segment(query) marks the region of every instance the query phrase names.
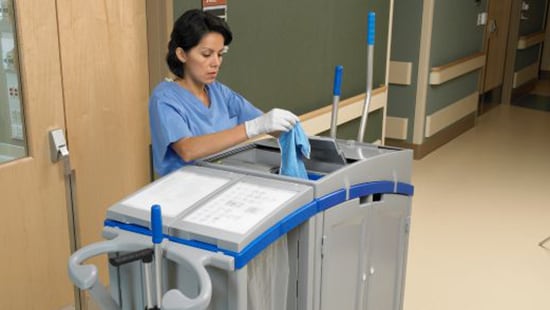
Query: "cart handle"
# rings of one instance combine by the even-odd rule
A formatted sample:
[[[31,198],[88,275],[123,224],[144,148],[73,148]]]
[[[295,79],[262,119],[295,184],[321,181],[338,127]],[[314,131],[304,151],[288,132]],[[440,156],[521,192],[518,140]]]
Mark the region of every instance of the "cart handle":
[[[82,266],[83,262],[92,257],[113,252],[131,252],[150,247],[150,238],[136,238],[134,234],[128,234],[118,228],[110,227],[104,227],[104,236],[110,240],[95,243],[82,248],[75,252],[69,259],[69,275],[73,283],[80,289],[89,290],[93,298],[103,310],[119,310],[120,307],[107,290],[98,280],[98,271],[96,266],[90,264]],[[163,245],[165,258],[179,264],[185,264],[191,267],[196,273],[199,280],[200,292],[197,297],[193,298],[188,297],[176,289],[169,290],[162,298],[162,310],[203,310],[209,306],[212,295],[212,283],[205,266],[213,266],[225,270],[234,270],[234,258],[215,252],[211,252],[172,242],[164,241]]]
[[[200,292],[196,298],[189,298],[177,289],[172,289],[165,293],[162,299],[162,310],[200,310],[205,309],[209,306],[212,295],[212,285],[210,277],[205,267],[209,265],[218,265],[213,260],[215,253],[201,251],[194,248],[171,242],[165,246],[165,257],[170,260],[178,264],[186,264],[195,271],[199,281]]]
[[[95,265],[88,264],[82,265],[84,261],[96,256],[113,252],[127,252],[136,251],[150,246],[149,240],[143,240],[140,238],[131,238],[124,234],[119,234],[120,230],[116,228],[106,227],[105,229],[113,238],[110,240],[91,244],[80,249],[70,256],[68,264],[68,270],[71,281],[79,288],[84,290],[88,290],[96,302],[98,302],[101,308],[107,310],[118,310],[120,307],[107,290],[98,280],[98,271]]]

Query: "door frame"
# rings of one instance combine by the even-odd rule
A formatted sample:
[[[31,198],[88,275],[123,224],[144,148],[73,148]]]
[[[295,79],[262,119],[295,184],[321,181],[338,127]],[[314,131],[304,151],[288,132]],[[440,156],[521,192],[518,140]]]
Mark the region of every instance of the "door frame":
[[[513,86],[513,78],[515,70],[515,65],[519,35],[519,30],[521,14],[521,10],[522,0],[512,0],[509,30],[508,35],[507,54],[505,64],[504,78],[501,95],[501,102],[504,104],[510,105],[512,100]]]

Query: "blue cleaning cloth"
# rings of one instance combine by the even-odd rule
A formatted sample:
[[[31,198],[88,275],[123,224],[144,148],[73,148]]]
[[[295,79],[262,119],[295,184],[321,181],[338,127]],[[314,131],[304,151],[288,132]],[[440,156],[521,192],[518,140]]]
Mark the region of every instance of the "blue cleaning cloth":
[[[281,164],[279,174],[289,176],[297,177],[305,179],[308,179],[307,171],[303,162],[303,157],[309,158],[311,149],[310,146],[309,141],[299,122],[291,129],[291,130],[282,134],[278,139],[281,151]]]

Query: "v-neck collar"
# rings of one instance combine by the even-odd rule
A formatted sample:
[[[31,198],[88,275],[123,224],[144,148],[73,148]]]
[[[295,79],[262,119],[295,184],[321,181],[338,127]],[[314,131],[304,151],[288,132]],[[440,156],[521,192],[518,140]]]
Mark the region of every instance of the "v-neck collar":
[[[174,83],[176,87],[177,87],[187,93],[193,98],[193,102],[194,102],[202,107],[201,108],[207,111],[211,111],[211,110],[213,103],[210,87],[208,84],[205,84],[205,89],[207,97],[209,102],[209,106],[207,106],[195,95],[190,91],[175,81],[171,82]]]

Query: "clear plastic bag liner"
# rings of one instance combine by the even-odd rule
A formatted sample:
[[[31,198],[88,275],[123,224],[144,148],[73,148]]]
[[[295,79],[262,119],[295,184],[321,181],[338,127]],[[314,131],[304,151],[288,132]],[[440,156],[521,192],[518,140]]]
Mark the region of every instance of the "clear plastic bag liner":
[[[248,278],[248,310],[275,310],[286,309],[287,305],[288,284],[289,274],[289,262],[288,253],[287,236],[284,235],[268,247],[247,264]]]

